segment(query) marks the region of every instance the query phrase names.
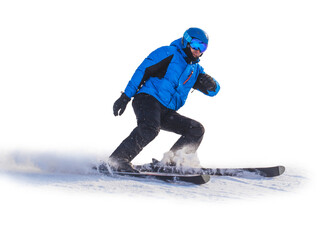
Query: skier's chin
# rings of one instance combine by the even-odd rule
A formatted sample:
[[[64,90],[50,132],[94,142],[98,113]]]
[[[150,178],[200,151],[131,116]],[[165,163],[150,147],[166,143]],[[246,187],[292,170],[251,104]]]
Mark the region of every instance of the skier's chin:
[[[196,57],[194,55],[192,60],[195,61],[199,60],[199,57]]]
[[[197,56],[199,55],[194,56],[192,53],[193,58],[197,60],[198,60],[201,55]]]

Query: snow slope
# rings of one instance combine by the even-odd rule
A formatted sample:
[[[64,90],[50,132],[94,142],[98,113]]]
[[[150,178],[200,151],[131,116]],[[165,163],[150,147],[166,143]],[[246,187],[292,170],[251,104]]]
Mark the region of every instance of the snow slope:
[[[207,184],[200,186],[184,183],[167,183],[157,180],[150,180],[125,177],[116,177],[114,178],[100,175],[91,169],[93,165],[98,164],[99,157],[95,155],[87,155],[67,153],[39,153],[15,152],[2,157],[1,174],[15,181],[36,187],[48,189],[55,188],[85,193],[92,192],[100,192],[125,196],[148,197],[162,199],[189,199],[203,201],[216,201],[232,199],[254,199],[263,196],[283,194],[287,192],[295,192],[300,185],[306,183],[305,176],[294,169],[288,169],[284,175],[272,179],[259,177],[250,175],[242,178],[234,177],[212,177],[211,181]]]

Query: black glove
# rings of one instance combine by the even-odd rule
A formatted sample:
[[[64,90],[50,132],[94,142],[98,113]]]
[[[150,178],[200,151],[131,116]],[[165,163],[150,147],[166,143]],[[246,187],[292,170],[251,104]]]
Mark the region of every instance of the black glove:
[[[124,93],[123,92],[119,99],[116,100],[113,106],[113,111],[115,116],[121,116],[125,110],[128,103],[131,99]]]
[[[197,89],[202,92],[206,94],[208,94],[208,91],[215,91],[217,86],[217,85],[213,78],[207,74],[199,74],[196,82],[194,86],[192,87],[195,89]]]

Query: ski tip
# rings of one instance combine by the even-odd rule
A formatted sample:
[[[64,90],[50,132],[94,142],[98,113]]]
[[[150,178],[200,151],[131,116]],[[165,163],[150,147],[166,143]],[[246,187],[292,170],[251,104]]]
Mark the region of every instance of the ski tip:
[[[210,175],[201,175],[203,181],[202,184],[204,184],[210,181]]]
[[[194,184],[201,185],[206,183],[210,181],[210,175],[200,175],[194,176],[190,175],[189,174],[190,178],[186,175],[183,175],[183,176],[179,178],[179,180],[187,182],[190,182]]]
[[[279,171],[279,175],[282,175],[285,171],[285,167],[284,166],[280,166],[278,167]]]

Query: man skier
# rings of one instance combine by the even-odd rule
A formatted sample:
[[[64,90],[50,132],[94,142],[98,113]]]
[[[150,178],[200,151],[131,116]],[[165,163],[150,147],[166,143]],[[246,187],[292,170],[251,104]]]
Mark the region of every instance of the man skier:
[[[116,171],[137,172],[130,162],[139,154],[142,149],[156,137],[161,129],[181,135],[177,142],[173,145],[170,151],[175,152],[187,146],[191,146],[192,151],[195,152],[199,146],[203,138],[204,132],[204,127],[198,122],[177,113],[177,110],[183,106],[191,89],[196,89],[209,96],[215,96],[220,89],[219,83],[203,71],[205,70],[198,63],[200,58],[207,48],[209,39],[207,34],[202,30],[198,28],[190,28],[184,33],[183,37],[172,42],[170,46],[164,46],[152,52],[141,64],[135,72],[121,96],[114,104],[113,109],[115,116],[122,115],[129,101],[133,98],[132,104],[137,120],[137,126],[131,133],[118,147],[109,158],[108,164],[112,170]],[[102,164],[98,170],[107,170],[106,164]]]

